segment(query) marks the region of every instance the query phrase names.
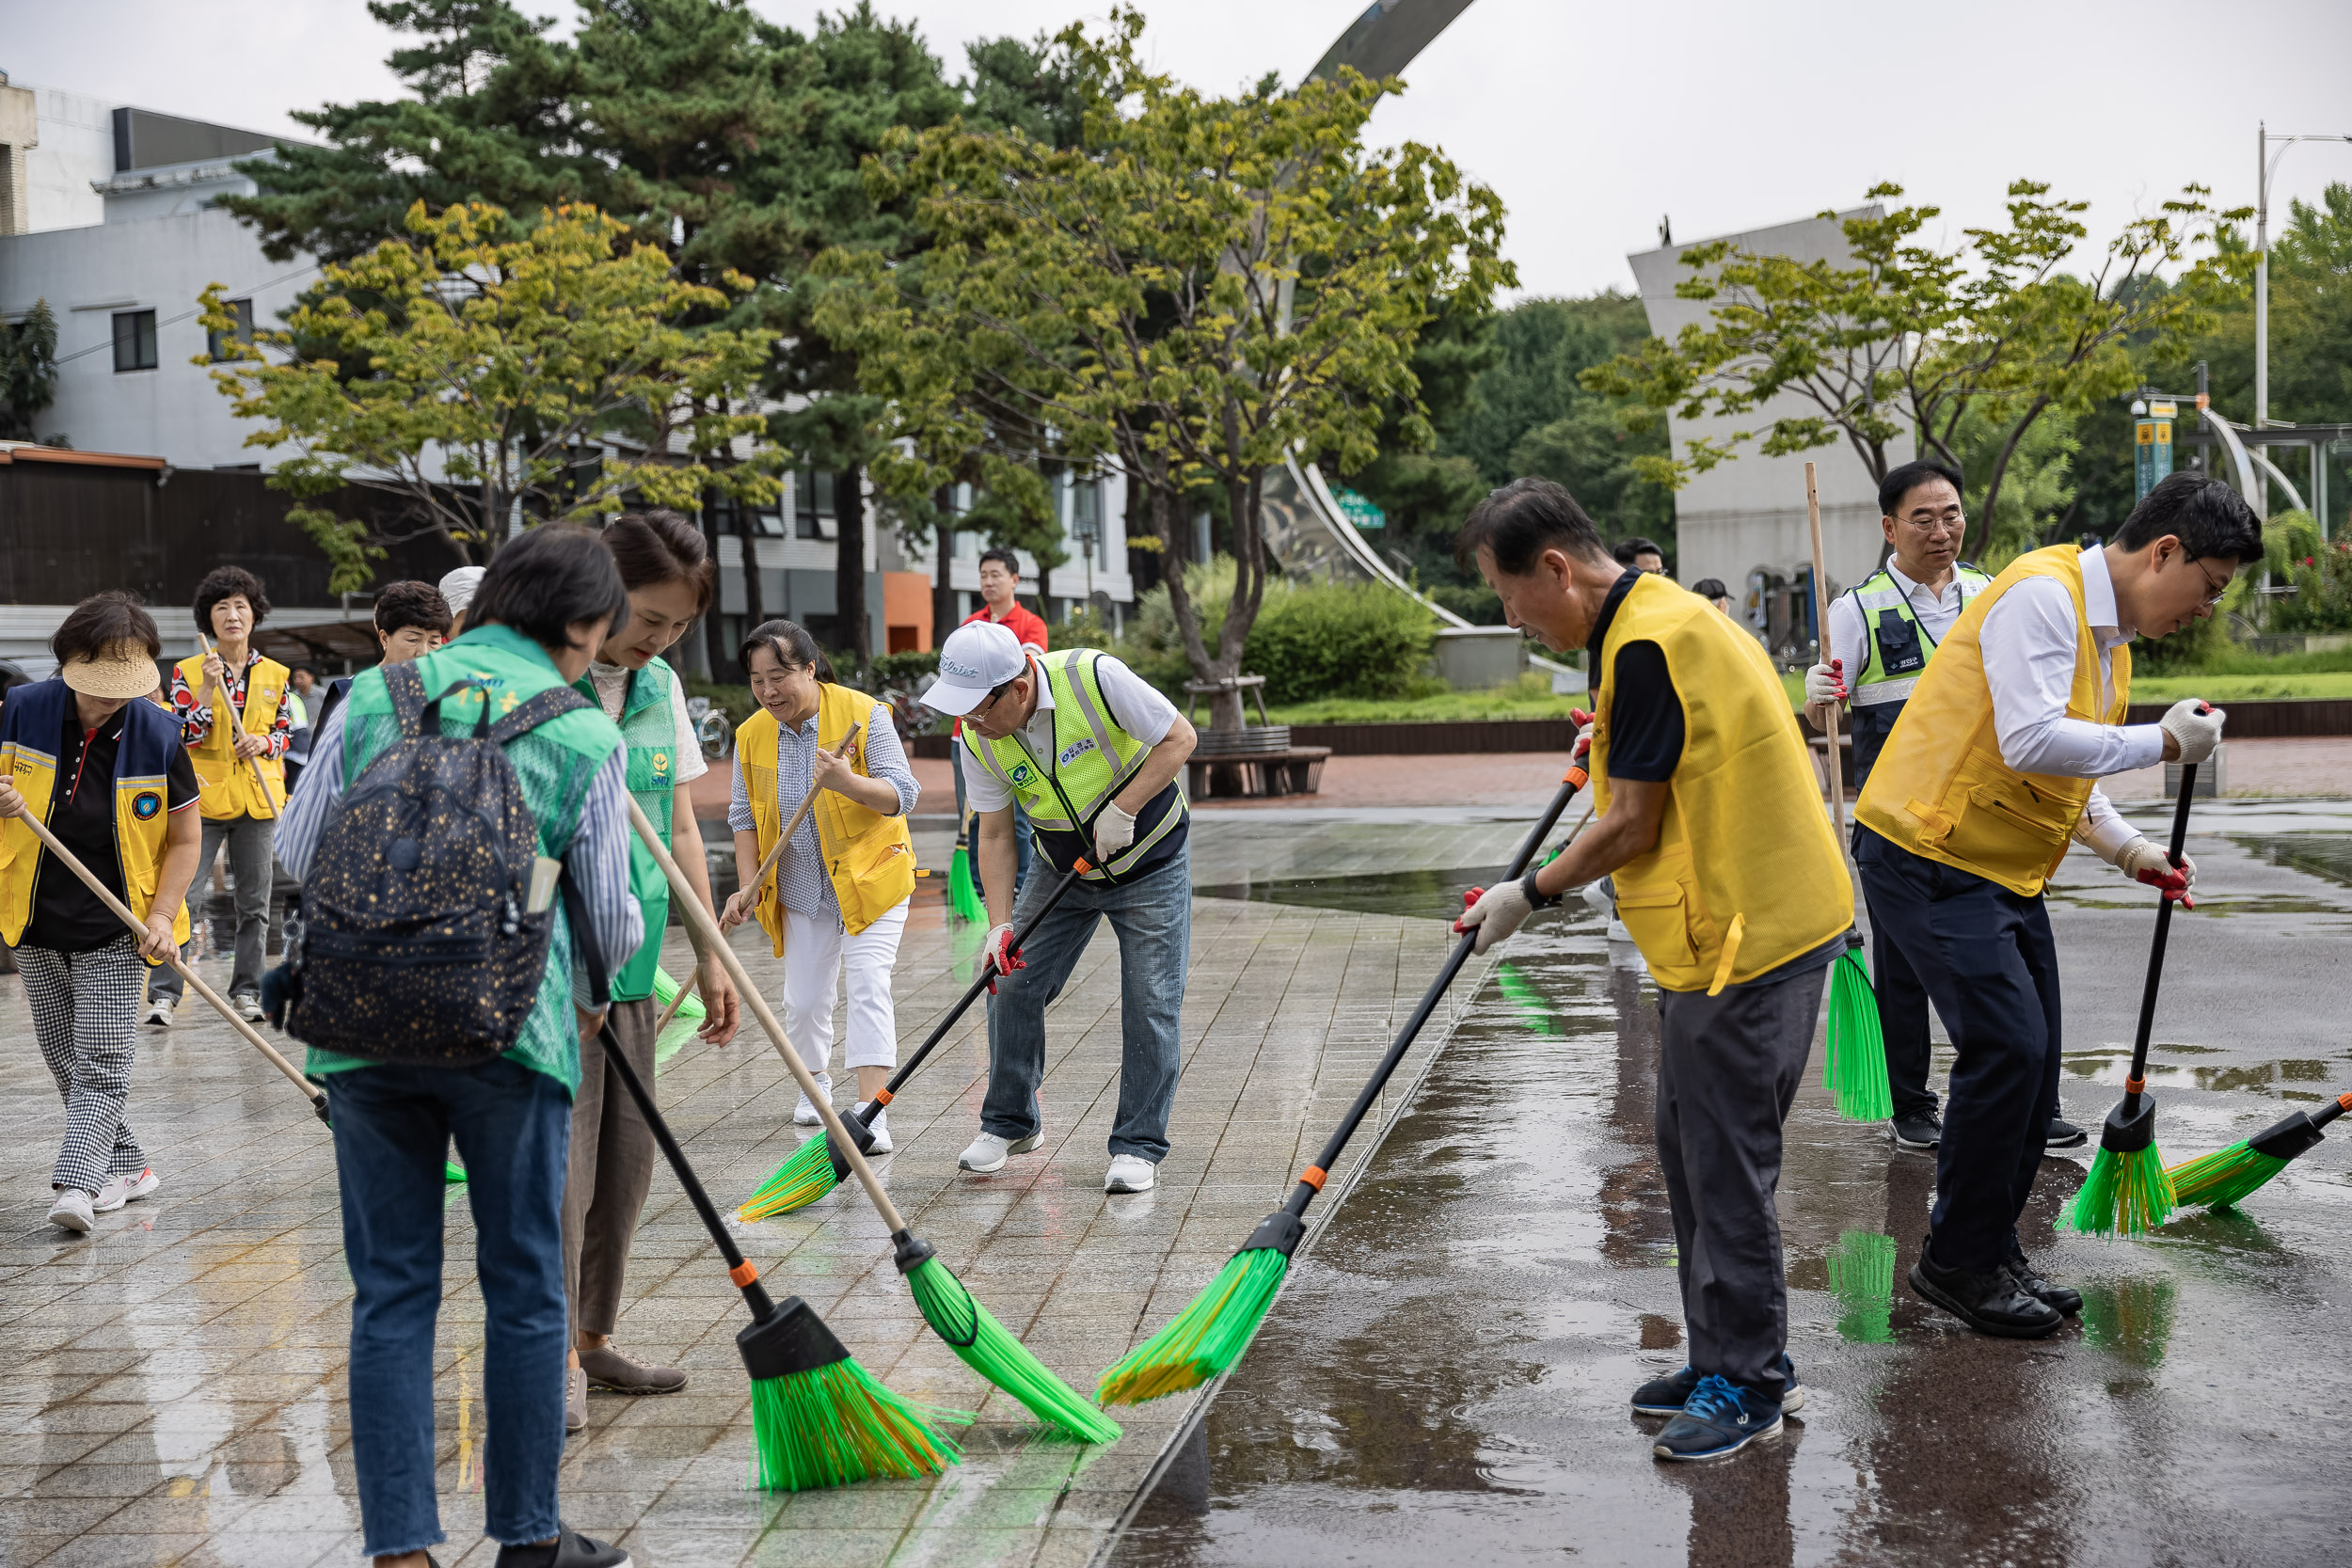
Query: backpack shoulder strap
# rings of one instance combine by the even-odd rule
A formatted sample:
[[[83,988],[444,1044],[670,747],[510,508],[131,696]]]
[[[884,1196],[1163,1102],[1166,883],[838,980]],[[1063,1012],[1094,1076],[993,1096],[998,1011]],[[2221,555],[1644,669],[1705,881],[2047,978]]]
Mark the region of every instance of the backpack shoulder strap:
[[[547,689],[522,703],[490,725],[487,737],[501,745],[524,733],[573,710],[590,708],[593,705],[574,688],[559,685]]]
[[[427,697],[421,673],[410,660],[383,667],[386,687],[402,734],[405,738],[417,738],[424,734]]]

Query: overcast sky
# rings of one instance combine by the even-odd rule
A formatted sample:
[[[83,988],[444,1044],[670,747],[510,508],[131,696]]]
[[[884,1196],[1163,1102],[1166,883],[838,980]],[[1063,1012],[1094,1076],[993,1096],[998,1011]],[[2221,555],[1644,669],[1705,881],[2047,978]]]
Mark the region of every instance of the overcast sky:
[[[2169,1],[1984,0],[1963,7],[1887,6],[1883,0],[1683,0],[1671,7],[1536,0],[1477,0],[1406,71],[1407,94],[1384,105],[1371,127],[1376,140],[1433,142],[1502,195],[1510,212],[1507,246],[1528,293],[1565,293],[1632,285],[1624,254],[1654,245],[1661,214],[1683,242],[1852,205],[1873,182],[1891,180],[1943,209],[1947,232],[1997,220],[2007,182],[2027,176],[2090,200],[2094,240],[2194,180],[2229,206],[2254,202],[2256,129],[2352,134],[2352,6],[2342,0],[2239,0],[2226,7]],[[0,0],[0,67],[16,80],[254,129],[293,132],[288,109],[390,92],[387,35],[357,0]],[[1209,90],[1233,90],[1270,71],[1296,80],[1362,8],[1362,0],[1186,0],[1147,8],[1151,56],[1160,69]],[[963,43],[982,37],[1046,31],[1108,8],[1081,0],[880,0],[878,9],[918,19],[933,49],[960,72]],[[2280,164],[2273,214],[2333,180],[2352,182],[2352,143],[2295,147]],[[764,15],[804,29],[820,7],[795,0],[755,0]],[[558,0],[524,7],[570,15]]]

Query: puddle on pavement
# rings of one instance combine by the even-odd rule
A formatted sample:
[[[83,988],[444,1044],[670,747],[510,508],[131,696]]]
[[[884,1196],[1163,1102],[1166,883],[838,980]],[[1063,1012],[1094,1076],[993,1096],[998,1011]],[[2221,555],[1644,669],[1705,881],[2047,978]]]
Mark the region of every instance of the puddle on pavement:
[[[2186,1086],[2209,1092],[2244,1092],[2261,1094],[2286,1101],[2321,1101],[2333,1098],[2333,1085],[2352,1083],[2352,1049],[2334,1060],[2290,1059],[2210,1067],[2163,1062],[2160,1055],[2217,1053],[2212,1047],[2153,1043],[2145,1079],[2153,1086]],[[2093,1050],[2065,1053],[2061,1061],[2066,1072],[2074,1078],[2120,1088],[2128,1077],[2131,1050],[2129,1044],[2112,1044]]]
[[[1652,1147],[1658,1033],[1653,994],[1638,973],[1610,965],[1595,921],[1525,934],[1484,984],[1442,1057],[1341,1211],[1298,1263],[1259,1338],[1110,1555],[1127,1568],[1583,1560],[1617,1563],[2129,1563],[2243,1560],[2246,1519],[2261,1519],[2265,1560],[2317,1561],[2343,1543],[2335,1500],[2352,1484],[2352,1460],[2275,1402],[2278,1370],[2352,1332],[2352,1282],[2334,1263],[2348,1208],[2344,1152],[2329,1143],[2296,1164],[2249,1216],[2195,1213],[2151,1241],[2099,1243],[2056,1229],[2085,1166],[2050,1159],[2021,1227],[2029,1252],[2087,1297],[2081,1324],[2033,1345],[1976,1338],[1924,1307],[1905,1284],[1933,1195],[1933,1162],[1891,1151],[1878,1129],[1835,1121],[1819,1084],[1819,1049],[1788,1132],[1780,1215],[1789,1275],[1790,1342],[1809,1400],[1777,1442],[1722,1465],[1669,1469],[1655,1462],[1626,1392],[1686,1358],[1668,1206]],[[1239,895],[1351,908],[1411,898],[1417,913],[1475,879],[1466,873],[1261,884]],[[2281,1094],[2345,1065],[2278,1062],[2260,1084],[2199,1074],[2192,1053],[2177,1053],[2181,1082]],[[2331,1398],[2313,1386],[2288,1402],[2323,1424]],[[2104,1052],[2069,1060],[2077,1077],[2104,1076]],[[2182,1127],[2192,1101],[2176,1090],[2167,1112]]]
[[[2322,878],[2345,886],[2352,886],[2352,833],[2318,832],[2259,835],[2229,833],[2231,840],[2273,864]]]
[[[1412,870],[1311,878],[1295,877],[1195,884],[1195,895],[1367,913],[1451,918],[1461,910],[1464,893],[1502,877],[1508,867],[1501,864],[1436,870]]]

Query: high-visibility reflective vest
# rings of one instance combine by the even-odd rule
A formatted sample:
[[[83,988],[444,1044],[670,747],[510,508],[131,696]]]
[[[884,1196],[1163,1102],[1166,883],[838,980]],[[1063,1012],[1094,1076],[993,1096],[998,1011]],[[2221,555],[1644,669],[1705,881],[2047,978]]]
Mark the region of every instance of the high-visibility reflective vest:
[[[168,831],[167,777],[172,750],[181,744],[177,718],[142,698],[126,705],[125,727],[118,747],[114,780],[116,847],[126,905],[144,922],[154,896]],[[56,751],[73,695],[60,677],[10,691],[0,725],[0,772],[10,779],[34,819],[48,826],[54,805],[58,761]],[[0,940],[16,946],[30,922],[44,847],[22,818],[0,819]],[[191,929],[184,900],[172,922],[175,942],[185,944]]]
[[[235,730],[205,674],[203,657],[192,656],[180,661],[175,670],[200,702],[215,706],[213,729],[203,743],[187,748],[199,781],[200,816],[211,820],[231,820],[248,816],[273,818],[281,814],[285,803],[284,764],[282,757],[238,758],[234,747]],[[285,665],[265,657],[255,660],[246,673],[246,698],[240,712],[246,734],[264,736],[270,734],[289,688],[290,673]],[[269,790],[265,800],[256,780],[256,769]]]
[[[2128,706],[2131,662],[2127,645],[2111,650],[2112,694],[2103,694],[2097,645],[2088,619],[2080,549],[2070,544],[2032,551],[2014,562],[1963,612],[1910,697],[1856,803],[1856,820],[1909,852],[1975,874],[2027,897],[2036,895],[2063,858],[2095,780],[2019,772],[2003,760],[1979,640],[1985,618],[2007,592],[2031,578],[2054,578],[2069,590],[2077,620],[2077,651],[2066,717],[2106,725],[2121,724]]]
[[[912,895],[917,868],[905,816],[880,814],[833,790],[819,790],[811,814],[846,933],[858,933]],[[800,802],[779,800],[777,778],[781,726],[763,707],[737,730],[738,758],[754,812],[758,853],[763,862],[782,832],[785,820]],[[855,723],[858,736],[847,756],[854,771],[870,777],[866,746],[873,725],[892,723],[889,706],[854,689],[828,682],[819,685],[817,746],[828,752],[838,747]],[[778,957],[784,954],[785,909],[778,892],[781,876],[771,876],[761,887],[755,912]]]
[[[982,770],[1017,798],[1029,819],[1038,847],[1057,868],[1066,871],[1082,856],[1089,862],[1087,879],[1109,882],[1129,879],[1168,860],[1182,848],[1188,832],[1188,805],[1173,780],[1138,812],[1133,843],[1103,866],[1096,866],[1091,827],[1100,811],[1138,773],[1152,748],[1121,729],[1112,716],[1095,669],[1101,650],[1075,647],[1031,658],[1044,677],[1053,702],[1054,754],[1041,757],[1031,752],[1024,730],[992,741],[967,727],[961,736],[967,765]]]
[[[1616,655],[1625,642],[1646,640],[1660,646],[1684,713],[1685,738],[1654,847],[1614,872],[1617,911],[1661,990],[1714,992],[1759,976],[1834,940],[1853,922],[1852,893],[1795,716],[1763,647],[1746,630],[1663,576],[1645,573],[1620,601],[1603,641],[1589,769],[1597,812],[1607,813],[1612,794],[1607,774]]]
[[[1936,641],[1921,624],[1907,595],[1883,567],[1848,593],[1859,608],[1867,635],[1859,654],[1838,649],[1851,668],[1851,703],[1857,708],[1904,701],[1909,696],[1936,650]],[[1953,569],[1963,609],[1994,579],[1968,562],[1959,562]]]

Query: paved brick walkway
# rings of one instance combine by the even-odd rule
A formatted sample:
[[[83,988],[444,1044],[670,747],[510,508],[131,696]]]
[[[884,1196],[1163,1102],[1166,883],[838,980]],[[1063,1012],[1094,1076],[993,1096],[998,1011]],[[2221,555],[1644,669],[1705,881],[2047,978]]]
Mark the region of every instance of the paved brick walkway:
[[[330,1144],[292,1089],[219,1022],[190,1012],[168,1037],[144,1036],[131,1109],[165,1186],[74,1240],[42,1221],[60,1110],[30,1040],[19,982],[0,978],[0,1090],[9,1223],[0,1229],[0,1562],[261,1568],[356,1560],[359,1550],[343,1367],[349,1312]],[[1117,1090],[1117,947],[1100,940],[1049,1019],[1048,1148],[985,1180],[958,1173],[953,1161],[977,1126],[986,1044],[967,1026],[895,1108],[888,1181],[912,1222],[1052,1367],[1080,1388],[1206,1283],[1311,1154],[1442,955],[1443,927],[1430,922],[1208,898],[1197,904],[1184,1083],[1157,1192],[1110,1200],[1099,1190]],[[646,1568],[711,1563],[1082,1563],[1094,1553],[1188,1407],[1179,1399],[1124,1413],[1125,1440],[1092,1450],[1048,1439],[928,1333],[890,1262],[882,1226],[852,1186],[797,1214],[744,1227],[743,1245],[774,1288],[806,1295],[870,1370],[906,1396],[978,1411],[962,1466],[936,1479],[776,1498],[743,1490],[751,1442],[747,1393],[731,1338],[743,1318],[739,1299],[674,1181],[661,1172],[643,1223],[618,1338],[630,1350],[689,1367],[690,1389],[662,1399],[593,1398],[589,1432],[570,1442],[562,1477],[567,1523],[628,1545]],[[667,1112],[715,1195],[739,1201],[798,1143],[790,1082],[764,1042],[720,1051],[691,1041],[663,1070]],[[446,1565],[491,1561],[480,1536],[482,1322],[463,1188],[453,1188],[437,1382]],[[976,930],[948,924],[930,883],[910,924],[897,985],[902,1035],[917,1039],[967,980]]]

